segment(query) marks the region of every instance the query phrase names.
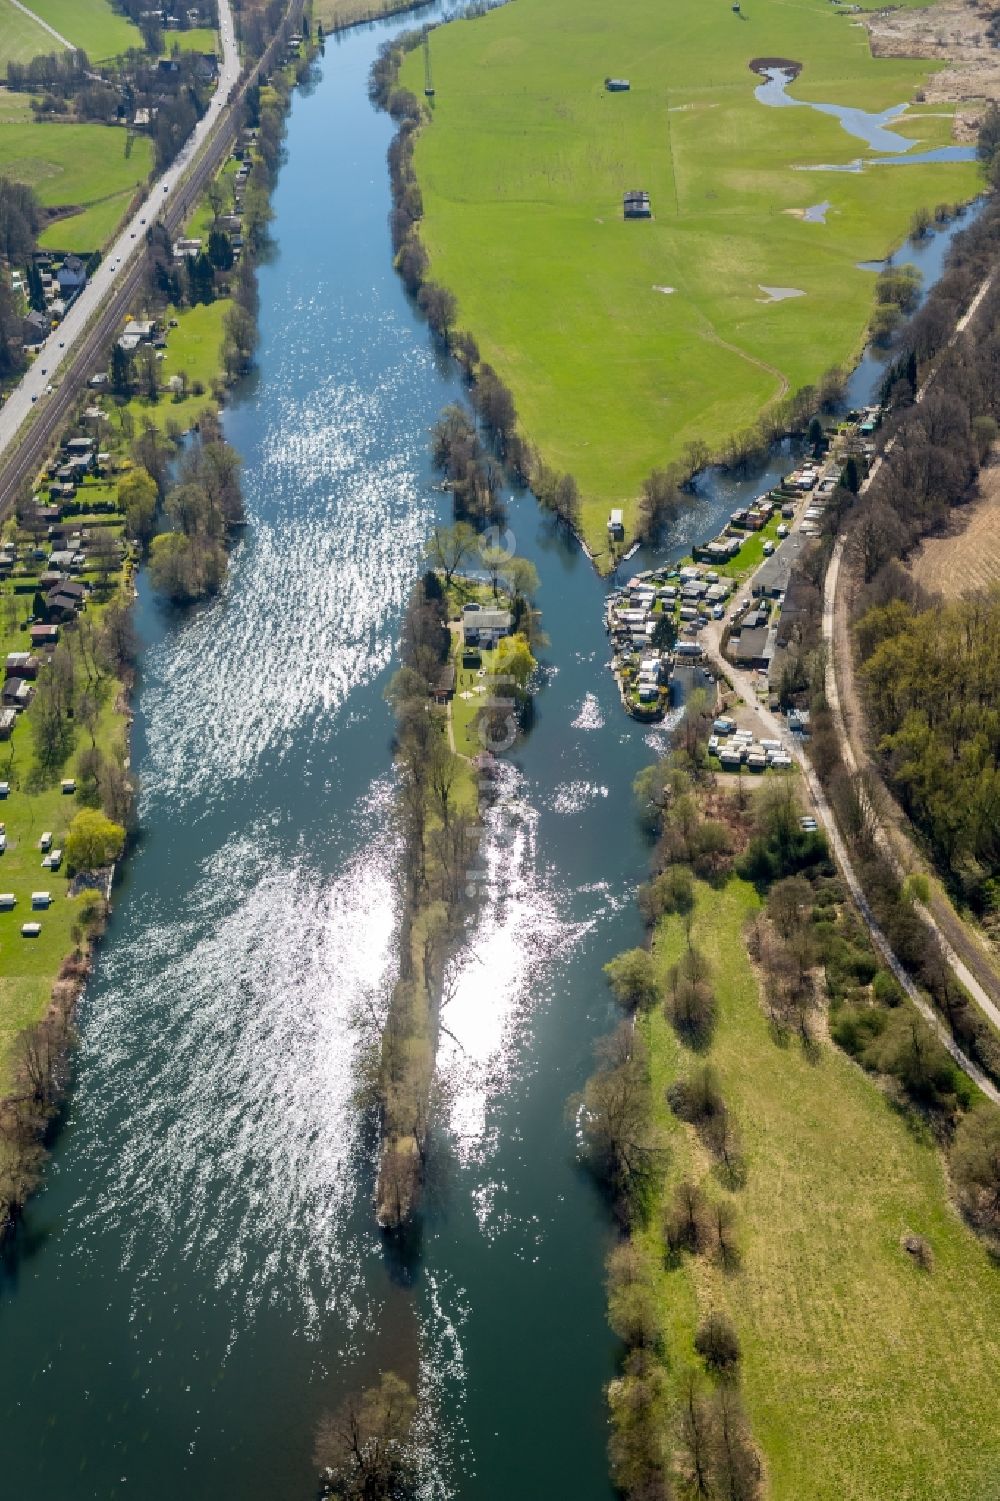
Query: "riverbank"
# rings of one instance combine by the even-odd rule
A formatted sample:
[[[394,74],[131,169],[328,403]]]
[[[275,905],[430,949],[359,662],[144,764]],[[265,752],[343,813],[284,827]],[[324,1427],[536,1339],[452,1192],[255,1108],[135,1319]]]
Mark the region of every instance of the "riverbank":
[[[567,3],[566,12],[531,1],[435,30],[429,45],[435,95],[423,103],[414,159],[427,273],[454,296],[456,326],[470,331],[487,361],[514,395],[521,430],[549,469],[574,475],[582,497],[581,529],[593,553],[605,552],[609,508],[623,509],[626,535],[635,536],[642,485],[657,470],[698,468],[709,452],[724,455],[791,393],[816,385],[828,367],[849,367],[861,352],[871,311],[871,281],[858,263],[884,255],[904,240],[915,210],[971,197],[980,180],[974,163],[850,167],[863,147],[853,129],[815,108],[773,110],[754,95],[753,52],[803,59],[794,101],[833,99],[855,118],[912,97],[926,77],[927,65],[872,59],[866,33],[818,3],[791,17],[784,6],[756,12],[752,48],[739,17],[693,15],[682,44],[662,40],[657,7],[640,5],[616,37],[614,73],[630,83],[627,92],[607,92],[603,82],[611,65],[603,13]],[[937,148],[949,141],[949,119],[913,114],[899,124],[900,139]],[[653,215],[642,222],[622,221],[622,193],[629,187],[649,191]],[[414,52],[404,64],[399,83],[415,101],[424,98],[423,58]],[[484,199],[470,203],[470,164],[480,160]],[[725,80],[718,98],[699,81],[722,65]],[[822,221],[807,216],[811,195],[826,205]],[[695,182],[725,184],[699,195]]]
[[[994,1379],[998,1285],[990,1252],[958,1219],[942,1150],[973,1095],[927,1032],[908,1055],[909,1021],[829,866],[821,840],[798,830],[798,799],[782,811],[783,793],[703,784],[694,827],[664,769],[642,783],[645,795],[658,786],[660,841],[653,880],[639,895],[652,923],[650,973],[654,985],[636,1020],[649,1098],[646,1140],[657,1152],[646,1191],[629,1220],[632,1258],[617,1250],[609,1261],[612,1324],[627,1345],[622,1374],[610,1389],[613,1463],[627,1495],[656,1452],[665,1475],[681,1480],[699,1465],[742,1497],[842,1496],[861,1486],[871,1495],[972,1496],[998,1459],[982,1396]],[[694,882],[684,868],[684,847],[697,849]],[[715,869],[705,863],[711,819]],[[661,1393],[647,1408],[641,1385]],[[962,1330],[960,1359],[955,1357],[955,1328]],[[859,1442],[843,1445],[847,1425]]]
[[[42,1141],[66,1083],[74,1009],[92,968],[94,949],[106,925],[113,873],[101,871],[89,887],[67,857],[40,875],[28,875],[39,851],[65,850],[75,814],[98,807],[124,829],[132,823],[129,733],[136,647],[130,619],[137,575],[152,540],[151,567],[164,594],[185,604],[218,588],[225,573],[225,556],[208,556],[221,537],[233,542],[241,513],[234,459],[225,449],[217,423],[224,390],[243,371],[252,343],[240,359],[231,358],[234,308],[249,316],[244,298],[219,297],[180,308],[168,324],[165,307],[152,309],[160,318],[132,320],[134,355],[124,362],[122,344],[115,345],[105,383],[80,398],[75,415],[37,482],[35,500],[5,527],[4,614],[0,645],[7,659],[6,705],[11,683],[24,682],[25,690],[0,758],[9,791],[3,801],[3,882],[16,900],[4,917],[3,948],[21,951],[4,962],[0,1032],[0,1236],[16,1227],[45,1164]],[[183,435],[204,428],[187,472],[188,488],[204,487],[204,507],[190,520],[171,509],[168,480]],[[316,50],[305,41],[279,72],[260,108],[285,113],[293,84]],[[192,561],[166,560],[153,535],[164,498],[175,530],[165,535],[184,542]],[[220,199],[213,187],[193,214],[187,233],[203,227],[205,244],[219,233]],[[240,274],[244,290],[253,279],[265,210],[246,216],[249,229]],[[51,636],[25,664],[11,665],[35,639],[31,623],[46,623]],[[39,933],[17,940],[18,926],[38,918]],[[45,906],[31,895],[42,883],[49,888]],[[102,398],[107,384],[115,391],[110,410]],[[232,176],[228,163],[219,180]]]

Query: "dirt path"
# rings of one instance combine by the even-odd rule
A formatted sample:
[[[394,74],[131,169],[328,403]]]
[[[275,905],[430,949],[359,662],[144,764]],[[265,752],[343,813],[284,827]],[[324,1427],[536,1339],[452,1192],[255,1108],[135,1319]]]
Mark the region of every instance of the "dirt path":
[[[75,44],[66,38],[47,22],[39,16],[20,0],[10,0],[15,7],[48,33],[63,47],[69,50],[75,50]]]
[[[779,390],[769,399],[769,404],[781,400],[789,391],[789,382],[787,378],[781,371],[762,360],[748,353],[737,346],[725,340],[709,325],[710,331],[706,336],[711,341],[773,377],[778,382]]]
[[[914,1005],[958,1066],[994,1104],[1000,1105],[1000,1090],[958,1046],[945,1024],[922,994],[895,954],[871,909],[840,833],[831,807],[798,739],[758,698],[756,680],[752,674],[737,668],[721,655],[721,638],[726,624],[725,620],[709,622],[702,634],[701,640],[707,656],[732,684],[741,701],[754,711],[770,738],[779,740],[801,769],[818,819],[825,831],[837,865],[878,952]],[[734,607],[731,603],[727,616]]]

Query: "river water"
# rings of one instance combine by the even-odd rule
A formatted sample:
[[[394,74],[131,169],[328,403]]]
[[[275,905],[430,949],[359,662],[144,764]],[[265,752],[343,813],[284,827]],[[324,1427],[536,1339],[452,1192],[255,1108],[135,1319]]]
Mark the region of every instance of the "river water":
[[[243,455],[249,525],[221,600],[177,617],[142,592],[137,616],[144,643],[133,758],[141,780],[142,841],[127,866],[96,975],[82,1006],[77,1079],[44,1190],[30,1206],[23,1246],[2,1276],[0,1398],[7,1494],[20,1498],[287,1501],[313,1494],[312,1439],[318,1416],[383,1366],[420,1382],[429,1497],[608,1500],[602,1387],[613,1371],[614,1347],[603,1317],[606,1212],[577,1165],[566,1099],[590,1071],[593,1043],[612,1023],[600,965],[640,937],[632,894],[647,853],[631,812],[631,778],[664,740],[621,716],[601,622],[605,584],[527,495],[511,499],[517,549],[537,563],[548,646],[534,729],[514,752],[489,842],[490,891],[451,976],[443,1016],[440,1160],[420,1252],[403,1265],[387,1256],[372,1219],[374,1145],[358,1091],[393,981],[396,889],[389,717],[383,699],[401,613],[429,529],[444,509],[427,464],[427,432],[445,403],[461,396],[453,370],[435,352],[391,269],[385,155],[392,127],[366,101],[366,72],[389,23],[330,39],[318,84],[296,94],[275,202],[274,256],[261,270],[260,368],[227,411],[227,434]],[[688,531],[707,536],[740,498],[767,482],[768,469],[738,484],[709,472]]]

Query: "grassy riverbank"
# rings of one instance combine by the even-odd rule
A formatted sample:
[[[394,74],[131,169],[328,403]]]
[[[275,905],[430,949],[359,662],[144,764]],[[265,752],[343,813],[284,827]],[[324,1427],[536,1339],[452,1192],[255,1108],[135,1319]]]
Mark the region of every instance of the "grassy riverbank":
[[[720,1017],[709,1057],[743,1133],[748,1182],[740,1194],[742,1268],[732,1275],[703,1259],[658,1274],[659,1309],[672,1364],[692,1359],[695,1324],[710,1309],[725,1309],[741,1334],[745,1398],[775,1501],[911,1498],[981,1501],[1000,1465],[1000,1445],[994,1421],[1000,1360],[1000,1273],[951,1206],[940,1156],[932,1140],[906,1123],[864,1073],[825,1040],[812,1058],[797,1043],[778,1044],[765,1016],[743,940],[743,927],[761,905],[752,887],[733,878],[719,891],[699,884],[691,933],[712,964]],[[665,1088],[701,1062],[657,1012],[647,1026],[659,1122],[671,1141],[672,1162],[663,1189],[693,1173],[718,1197],[710,1162],[693,1129],[676,1121],[665,1101]],[[662,976],[688,942],[681,917],[663,920],[653,950]],[[927,1274],[901,1247],[907,1231],[926,1237],[934,1251],[936,1270]]]
[[[518,0],[518,4],[435,30],[430,41],[436,93],[416,145],[416,169],[425,208],[419,231],[430,256],[430,276],[456,293],[457,327],[467,328],[515,396],[523,429],[553,469],[574,474],[582,490],[584,535],[601,547],[609,504],[624,504],[627,523],[645,475],[677,459],[695,439],[718,450],[766,406],[858,355],[871,307],[873,277],[856,263],[883,256],[904,239],[914,209],[970,196],[979,181],[974,165],[889,166],[860,172],[799,172],[796,167],[850,161],[868,149],[827,116],[805,109],[770,109],[755,100],[751,57],[787,57],[804,64],[791,90],[797,98],[877,109],[912,98],[929,71],[926,63],[871,58],[866,33],[819,0],[792,8],[767,0],[743,18],[684,0],[666,23],[661,6],[642,0],[612,17],[596,0]],[[652,222],[622,222],[622,192],[643,187],[652,196]],[[950,120],[922,117],[900,127],[932,147],[949,140]],[[405,60],[400,83],[423,98],[423,58],[416,52]],[[602,83],[609,72],[630,78],[630,93],[609,94]],[[827,201],[826,223],[804,222],[803,209]],[[794,288],[805,294],[772,303],[763,287]]]

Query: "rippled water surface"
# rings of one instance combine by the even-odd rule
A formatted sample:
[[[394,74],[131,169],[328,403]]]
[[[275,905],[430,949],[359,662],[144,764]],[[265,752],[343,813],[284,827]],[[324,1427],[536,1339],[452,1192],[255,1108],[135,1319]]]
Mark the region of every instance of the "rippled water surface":
[[[600,966],[640,935],[631,893],[646,856],[631,811],[631,779],[670,735],[625,722],[606,663],[601,582],[526,495],[510,502],[518,549],[537,563],[549,649],[534,729],[511,757],[487,827],[488,893],[449,972],[442,1018],[437,1167],[422,1245],[406,1264],[387,1260],[371,1219],[373,1148],[360,1093],[393,978],[397,883],[389,720],[383,698],[402,607],[440,502],[426,464],[427,432],[443,404],[461,394],[391,272],[384,159],[391,125],[368,107],[365,75],[385,25],[330,42],[318,84],[295,99],[275,206],[275,256],[261,271],[261,369],[227,413],[227,432],[243,455],[249,523],[222,599],[179,618],[142,593],[138,620],[146,644],[134,732],[143,828],[82,1013],[78,1079],[44,1193],[31,1205],[23,1254],[2,1283],[0,1392],[6,1493],[23,1498],[284,1501],[312,1495],[311,1444],[318,1414],[381,1367],[393,1366],[420,1384],[427,1497],[608,1499],[602,1390],[614,1366],[601,1289],[607,1217],[576,1165],[566,1101],[589,1072],[594,1041],[612,1020]],[[689,530],[704,536],[771,471],[741,482],[706,474]]]

